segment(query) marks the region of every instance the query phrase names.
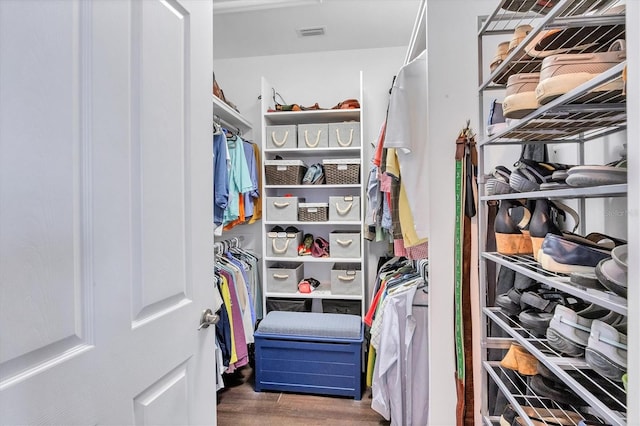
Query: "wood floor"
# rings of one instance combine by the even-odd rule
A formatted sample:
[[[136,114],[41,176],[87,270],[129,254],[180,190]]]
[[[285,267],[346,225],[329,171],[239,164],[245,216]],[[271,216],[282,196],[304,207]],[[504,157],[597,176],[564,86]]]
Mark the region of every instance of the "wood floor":
[[[275,425],[279,426],[300,425],[308,426],[313,425],[390,425],[386,420],[371,408],[371,393],[370,389],[364,392],[362,400],[357,402],[351,398],[331,397],[274,392],[254,392],[253,372],[248,365],[233,374],[225,376],[225,388],[218,392],[217,417],[217,425],[224,426],[259,425],[264,426]]]

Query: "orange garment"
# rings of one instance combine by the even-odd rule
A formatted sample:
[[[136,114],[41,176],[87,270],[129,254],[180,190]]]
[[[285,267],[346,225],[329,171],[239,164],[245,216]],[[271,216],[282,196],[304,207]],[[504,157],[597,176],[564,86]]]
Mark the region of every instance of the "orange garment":
[[[245,218],[244,199],[243,194],[240,194],[239,199],[239,218],[231,222],[224,226],[223,230],[229,230],[236,226],[237,225],[242,224],[245,222]]]

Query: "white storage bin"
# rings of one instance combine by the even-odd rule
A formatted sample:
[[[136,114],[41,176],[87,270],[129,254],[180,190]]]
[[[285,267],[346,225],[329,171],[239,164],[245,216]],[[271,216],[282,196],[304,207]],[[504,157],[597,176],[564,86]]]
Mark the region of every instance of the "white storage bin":
[[[297,144],[298,148],[324,148],[328,147],[328,124],[300,124],[298,127],[298,140]]]
[[[296,293],[298,284],[303,278],[303,263],[283,262],[281,263],[277,263],[267,268],[267,292],[272,293]]]
[[[329,221],[360,221],[360,196],[331,196],[329,199]]]
[[[294,222],[298,220],[298,205],[300,202],[304,202],[305,198],[291,197],[266,197],[266,220]]]
[[[302,241],[302,232],[298,231],[298,232],[267,232],[266,251],[266,257],[298,257],[298,247]]]
[[[360,131],[360,122],[343,122],[341,123],[329,123],[328,127],[329,147],[340,147],[344,148],[357,147],[361,146]]]
[[[297,148],[297,130],[296,125],[276,125],[272,126],[266,126],[266,149],[274,149]]]
[[[362,295],[362,276],[361,265],[356,263],[344,263],[342,264],[334,264],[331,273],[331,291],[332,295]]]
[[[330,256],[336,258],[360,258],[360,233],[357,233],[349,231],[335,231],[330,234]]]

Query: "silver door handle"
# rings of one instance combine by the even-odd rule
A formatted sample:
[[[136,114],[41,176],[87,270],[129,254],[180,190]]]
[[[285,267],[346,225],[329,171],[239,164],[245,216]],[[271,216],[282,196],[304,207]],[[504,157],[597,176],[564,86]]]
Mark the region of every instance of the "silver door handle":
[[[203,328],[207,328],[211,325],[214,325],[218,323],[220,319],[218,315],[213,313],[211,309],[207,308],[203,312],[201,316],[200,323],[200,324],[197,330],[199,331]]]

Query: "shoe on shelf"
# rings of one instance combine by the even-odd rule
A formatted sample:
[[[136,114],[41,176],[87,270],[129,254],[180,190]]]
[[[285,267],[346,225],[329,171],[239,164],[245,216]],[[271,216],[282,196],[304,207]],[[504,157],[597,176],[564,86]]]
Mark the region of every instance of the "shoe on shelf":
[[[573,310],[579,310],[587,307],[586,303],[570,295],[554,290],[548,290],[541,288],[536,291],[528,291],[523,293],[520,298],[520,303],[522,310],[518,316],[521,325],[537,337],[541,337],[546,335],[546,331],[553,316],[556,306],[561,305],[568,307]]]
[[[618,381],[622,381],[622,377],[627,370],[627,336],[609,324],[598,320],[594,320],[591,325],[591,329],[585,353],[586,362],[597,372],[601,375],[612,380]]]
[[[536,357],[531,354],[523,347],[516,343],[512,343],[507,353],[500,363],[502,367],[516,371],[523,375],[527,375],[531,376],[537,374],[537,369],[538,361]]]
[[[511,173],[510,178],[510,185],[516,192],[531,192],[538,191],[542,183],[554,182],[559,180],[552,178],[555,171],[568,169],[572,166],[558,163],[538,162],[526,159],[521,159],[514,164],[515,168]]]
[[[584,402],[567,386],[563,383],[558,381],[548,379],[539,374],[532,377],[530,381],[530,388],[537,396],[541,396],[549,398],[560,404],[572,406],[583,406]]]
[[[498,44],[495,55],[490,64],[490,71],[493,72],[504,60],[508,55],[508,50],[510,42],[509,41],[505,41]]]
[[[486,180],[485,185],[485,194],[489,196],[512,193],[515,192],[509,185],[509,180],[511,172],[509,169],[503,166],[497,166],[492,173]]]
[[[608,52],[569,54],[553,55],[543,59],[540,71],[540,81],[536,89],[536,96],[539,104],[543,105],[561,96],[618,64],[626,60],[626,49],[624,40],[618,40],[612,44]],[[617,79],[592,90],[595,94],[602,92],[617,90],[621,92],[623,88],[623,79]]]
[[[595,274],[599,282],[607,289],[623,297],[627,298],[627,289],[628,285],[627,280],[627,245],[622,245],[614,248],[611,252],[612,258],[601,260],[595,268]]]
[[[535,91],[539,81],[540,73],[521,73],[512,75],[508,78],[505,95],[503,102],[503,112],[505,117],[513,119],[520,119],[528,115],[534,111],[539,107]]]
[[[517,47],[527,36],[533,29],[532,25],[523,24],[516,27],[513,35],[509,43],[508,48],[508,52],[509,54],[514,51]]]
[[[491,103],[487,124],[487,128],[486,130],[487,136],[491,136],[506,129],[507,125],[505,118],[503,114],[503,110],[502,103],[498,102],[497,99],[493,99]]]
[[[533,254],[534,258],[538,261],[538,253],[547,234],[563,235],[560,228],[566,218],[567,214],[572,217],[574,226],[573,231],[574,233],[580,223],[580,219],[576,211],[564,204],[556,201],[555,202],[545,199],[536,199],[535,206],[529,225],[529,231],[532,242]]]
[[[532,254],[531,240],[528,233],[528,226],[531,215],[529,210],[517,201],[513,200],[501,200],[494,224],[497,251],[502,254],[512,255],[517,254]]]
[[[532,405],[524,406],[519,406],[535,425],[541,424],[560,425],[569,425],[574,426],[583,419],[583,416],[573,411],[558,408],[554,408],[553,402],[534,401]],[[505,407],[500,419],[500,426],[524,425],[529,424],[520,418],[518,413],[510,404]]]
[[[552,272],[568,274],[575,272],[586,273],[594,273],[596,267],[601,260],[606,259],[610,257],[610,250],[602,247],[584,238],[566,234],[560,236],[549,233],[544,238],[543,242],[537,256],[538,261],[545,270]]]
[[[566,183],[572,187],[588,187],[604,185],[622,184],[627,182],[627,160],[623,159],[604,165],[591,165],[577,166],[573,167],[567,171]]]
[[[576,286],[581,287],[588,289],[594,289],[603,291],[607,290],[600,282],[595,274],[596,273],[581,273],[575,272],[570,274],[570,278],[569,283]]]
[[[588,307],[577,312],[566,306],[558,305],[555,309],[553,317],[550,322],[546,335],[548,344],[553,348],[565,354],[575,357],[580,357],[584,355],[585,348],[587,347],[593,321],[598,320],[612,325],[621,324],[624,320],[622,315],[616,313],[594,305],[589,305]]]

